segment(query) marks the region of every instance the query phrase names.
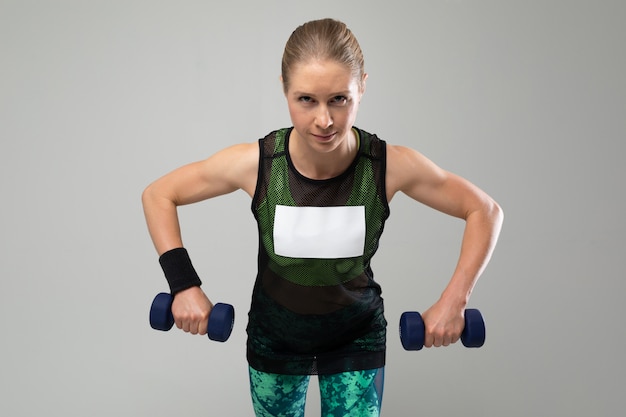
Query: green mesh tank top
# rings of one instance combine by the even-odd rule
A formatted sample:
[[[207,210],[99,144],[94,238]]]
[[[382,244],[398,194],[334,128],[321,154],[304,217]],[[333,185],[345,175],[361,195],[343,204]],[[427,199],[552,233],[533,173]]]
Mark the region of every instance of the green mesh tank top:
[[[370,261],[376,251],[389,211],[385,190],[385,142],[376,136],[355,128],[360,140],[358,155],[348,169],[338,177],[322,180],[313,180],[301,175],[291,163],[288,147],[291,128],[274,131],[259,141],[260,159],[257,186],[251,207],[258,224],[259,237],[258,273],[253,290],[248,327],[247,358],[251,367],[260,371],[284,374],[327,374],[383,367],[385,360],[386,325],[380,286],[374,281]]]

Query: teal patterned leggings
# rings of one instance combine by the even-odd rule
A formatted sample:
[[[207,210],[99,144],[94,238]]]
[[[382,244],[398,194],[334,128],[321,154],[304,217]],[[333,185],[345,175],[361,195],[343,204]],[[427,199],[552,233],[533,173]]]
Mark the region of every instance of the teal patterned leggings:
[[[370,370],[349,372],[330,375],[318,375],[319,381],[322,417],[379,417],[382,400],[384,381],[384,368]],[[310,375],[286,375],[266,373],[249,368],[251,396],[256,417],[304,417],[306,395],[310,379]]]

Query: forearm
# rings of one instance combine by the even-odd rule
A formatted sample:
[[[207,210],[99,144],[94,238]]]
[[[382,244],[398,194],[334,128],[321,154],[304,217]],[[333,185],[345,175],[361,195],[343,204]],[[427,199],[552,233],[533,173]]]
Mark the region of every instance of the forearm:
[[[464,309],[479,278],[490,260],[498,238],[503,220],[503,213],[499,206],[493,201],[489,201],[484,207],[471,213],[467,217],[458,261],[451,279],[442,294],[441,298],[461,309]]]
[[[142,198],[145,216],[150,234],[159,256],[159,261],[169,285],[172,296],[192,287],[199,287],[202,283],[194,268],[187,252],[183,247],[182,242],[176,204],[169,198],[164,197],[151,186],[144,191]]]
[[[183,246],[176,204],[172,200],[160,195],[154,184],[146,188],[142,195],[142,201],[145,218],[150,236],[159,256],[172,249],[181,247]]]

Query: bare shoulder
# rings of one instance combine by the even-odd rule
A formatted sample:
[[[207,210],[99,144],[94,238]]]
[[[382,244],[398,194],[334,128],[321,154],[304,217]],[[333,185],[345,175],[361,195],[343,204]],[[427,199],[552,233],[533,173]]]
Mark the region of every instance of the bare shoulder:
[[[234,189],[242,189],[252,196],[256,186],[259,158],[259,146],[257,141],[250,143],[242,143],[230,146],[219,151],[203,161],[200,162],[203,171],[207,178],[220,179],[231,186]]]
[[[413,190],[421,185],[434,185],[442,183],[446,178],[446,172],[421,153],[409,147],[396,145],[387,145],[387,191],[389,199],[399,191],[411,195]]]
[[[251,143],[241,143],[229,146],[223,149],[206,159],[206,162],[214,164],[220,163],[223,164],[230,164],[234,165],[234,169],[243,168],[252,165],[258,165],[259,155],[259,146],[257,142]]]
[[[490,211],[498,205],[486,193],[466,179],[442,168],[417,151],[406,147],[398,146],[388,146],[387,157],[387,194],[389,199],[399,191],[416,200],[440,211],[461,218],[467,218],[468,214],[483,209]]]

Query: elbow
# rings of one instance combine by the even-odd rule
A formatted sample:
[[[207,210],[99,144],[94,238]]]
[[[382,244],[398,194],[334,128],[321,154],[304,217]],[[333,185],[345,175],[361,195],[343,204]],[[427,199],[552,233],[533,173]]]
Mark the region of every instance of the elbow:
[[[148,185],[143,191],[141,195],[141,202],[144,209],[144,210],[148,208],[150,206],[157,200],[157,196],[158,194],[155,186],[153,182],[152,184]]]
[[[151,198],[152,191],[152,187],[153,186],[149,185],[143,191],[141,195],[141,201],[142,205],[144,208],[148,205]]]
[[[499,231],[502,226],[504,218],[504,212],[501,206],[494,200],[491,198],[487,208],[487,212],[495,228]]]
[[[486,194],[484,194],[479,200],[475,201],[473,208],[467,211],[463,218],[467,221],[471,218],[480,219],[481,222],[493,224],[494,226],[499,227],[503,223],[504,215],[503,209],[496,201]]]
[[[158,180],[157,181],[147,186],[143,191],[141,195],[141,201],[144,211],[149,210],[153,208],[174,207],[178,206],[177,200],[171,196]]]

